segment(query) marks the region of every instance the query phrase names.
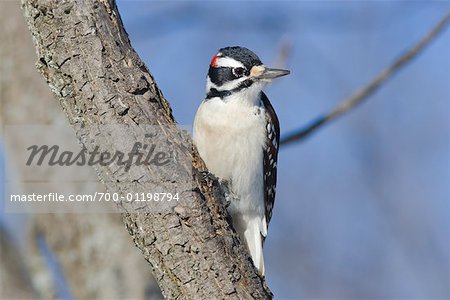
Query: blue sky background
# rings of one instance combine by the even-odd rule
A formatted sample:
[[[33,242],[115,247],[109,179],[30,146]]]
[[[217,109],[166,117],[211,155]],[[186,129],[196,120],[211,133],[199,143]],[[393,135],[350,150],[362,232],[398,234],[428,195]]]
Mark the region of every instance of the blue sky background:
[[[365,104],[319,132],[305,142],[287,146],[280,151],[278,193],[265,250],[268,283],[278,299],[311,298],[359,299],[364,298],[415,299],[450,298],[450,150],[450,105],[450,33],[448,28],[424,53],[399,73]],[[118,6],[134,47],[146,63],[172,107],[177,121],[182,124],[191,124],[196,110],[205,93],[205,78],[210,60],[220,47],[235,45],[245,46],[257,53],[265,64],[273,64],[284,40],[293,45],[287,63],[292,75],[279,80],[266,90],[279,116],[283,134],[296,129],[332,107],[366,83],[424,35],[450,8],[450,2],[352,1],[338,2],[288,1],[119,1]]]

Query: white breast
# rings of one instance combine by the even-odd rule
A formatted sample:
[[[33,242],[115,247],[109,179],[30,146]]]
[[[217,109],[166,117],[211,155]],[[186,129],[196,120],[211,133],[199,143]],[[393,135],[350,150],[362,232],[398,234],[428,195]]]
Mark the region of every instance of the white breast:
[[[230,213],[237,212],[260,218],[264,216],[263,171],[263,148],[265,144],[265,115],[264,110],[259,100],[254,104],[243,103],[241,99],[229,97],[226,102],[218,98],[214,98],[203,102],[197,112],[194,123],[194,141],[201,156],[210,171],[220,178],[231,181],[232,190],[240,199],[235,203],[231,203],[229,209]]]

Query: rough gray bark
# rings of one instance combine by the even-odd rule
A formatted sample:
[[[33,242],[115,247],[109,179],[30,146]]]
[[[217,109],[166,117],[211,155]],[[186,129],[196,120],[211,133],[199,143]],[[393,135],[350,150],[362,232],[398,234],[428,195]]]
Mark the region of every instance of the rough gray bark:
[[[44,240],[56,259],[69,287],[71,296],[76,299],[162,299],[161,292],[151,274],[150,269],[129,235],[124,229],[121,215],[100,213],[78,214],[38,214],[10,215],[16,223],[8,224],[9,234],[1,230],[0,255],[0,299],[54,299],[58,297],[55,280],[48,259],[37,244],[37,237]],[[52,124],[65,129],[52,134],[63,145],[75,139],[59,104],[55,106],[55,100],[46,83],[34,68],[35,50],[22,15],[21,4],[16,1],[1,1],[0,8],[0,63],[0,126],[36,124]],[[16,184],[20,187],[20,192],[27,194],[34,192],[23,181],[32,171],[16,156],[8,154],[21,150],[14,147],[26,138],[16,134],[6,141],[3,134],[1,143],[5,148],[8,164],[8,181],[0,183],[7,189]],[[104,188],[101,183],[86,184],[82,182],[72,186],[78,194],[89,194],[96,191],[103,192]],[[52,168],[47,174],[49,181],[46,185],[53,190],[58,190],[60,174]],[[13,236],[18,242],[28,237],[27,241],[19,244],[18,248],[9,237]],[[109,259],[127,252],[128,254],[118,261]],[[84,166],[90,173],[94,173],[90,166]]]
[[[132,48],[113,0],[98,1],[92,0],[64,2],[56,0],[47,1],[23,0],[23,6],[25,18],[31,31],[38,55],[37,67],[58,99],[80,142],[90,151],[96,146],[114,151],[115,143],[104,137],[107,142],[92,141],[81,133],[84,126],[99,124],[124,124],[138,128],[148,124],[174,124],[170,108],[148,70]],[[202,160],[194,153],[192,165],[181,166],[187,170],[194,166],[192,200],[168,212],[162,213],[151,212],[143,213],[124,212],[123,219],[136,244],[152,267],[152,271],[166,298],[209,299],[218,298],[255,299],[272,298],[271,293],[253,266],[247,252],[232,229],[223,204],[223,190],[217,180],[208,174]],[[150,191],[157,189],[154,182],[140,182],[131,176],[135,173],[114,169],[108,166],[98,166],[96,171],[109,192],[127,193],[138,185],[145,190]],[[191,151],[189,144],[173,139],[174,146],[184,149],[186,157],[190,157]],[[124,142],[133,143],[134,136],[128,136]],[[149,173],[152,166],[147,166]]]

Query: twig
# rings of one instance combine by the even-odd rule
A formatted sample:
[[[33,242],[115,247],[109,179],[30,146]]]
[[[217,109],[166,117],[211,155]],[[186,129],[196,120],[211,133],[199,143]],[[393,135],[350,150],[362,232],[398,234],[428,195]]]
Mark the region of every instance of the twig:
[[[290,39],[286,36],[281,39],[279,47],[278,54],[275,60],[274,59],[273,67],[282,69],[286,68],[288,60],[290,56],[292,48],[292,44]]]
[[[376,76],[368,85],[357,91],[348,98],[341,102],[338,106],[328,113],[315,119],[311,123],[281,139],[280,145],[285,145],[293,142],[302,140],[309,136],[319,128],[340,116],[360,104],[381,87],[381,86],[404,66],[414,58],[441,32],[450,21],[450,12],[440,20],[434,28],[415,45],[391,64],[391,65]]]

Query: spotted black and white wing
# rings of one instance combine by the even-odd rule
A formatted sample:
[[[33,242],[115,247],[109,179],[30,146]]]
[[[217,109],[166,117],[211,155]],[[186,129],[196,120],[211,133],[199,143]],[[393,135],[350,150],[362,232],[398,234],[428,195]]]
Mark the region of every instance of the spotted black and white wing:
[[[274,205],[276,189],[277,171],[277,162],[280,134],[279,122],[276,114],[267,96],[262,91],[261,95],[261,99],[265,108],[266,122],[266,146],[264,150],[263,166],[264,180],[264,192],[265,210],[267,228],[272,216],[272,212]]]

